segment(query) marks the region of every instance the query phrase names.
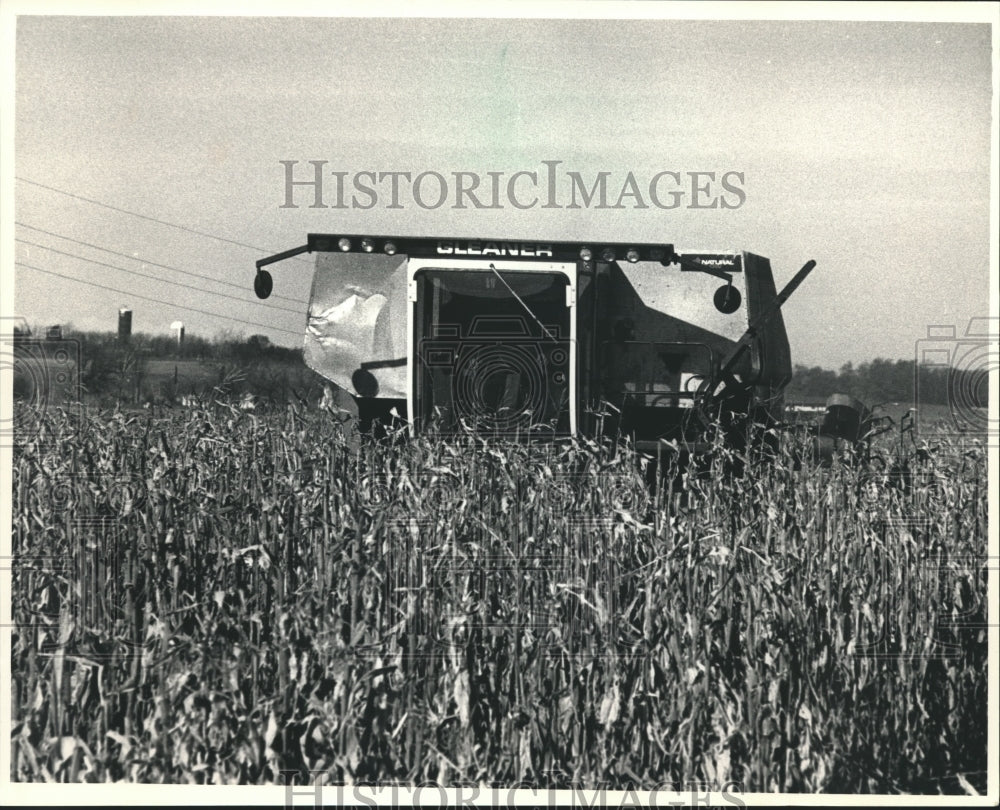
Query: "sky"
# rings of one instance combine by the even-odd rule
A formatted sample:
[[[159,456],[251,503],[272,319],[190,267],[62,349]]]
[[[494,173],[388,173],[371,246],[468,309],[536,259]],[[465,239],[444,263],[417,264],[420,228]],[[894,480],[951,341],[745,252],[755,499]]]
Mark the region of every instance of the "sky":
[[[989,315],[991,112],[994,108],[991,25],[947,22],[899,22],[207,17],[24,16],[16,18],[14,100],[13,214],[5,208],[5,256],[14,261],[14,312],[36,326],[67,322],[80,329],[114,330],[119,306],[133,309],[133,330],[166,335],[172,321],[183,320],[188,334],[264,334],[285,345],[301,345],[312,267],[297,258],[274,266],[275,296],[261,303],[252,294],[255,259],[305,243],[307,232],[671,243],[678,249],[747,250],[770,258],[780,287],[810,258],[818,267],[783,309],[795,363],[833,368],[878,358],[911,359],[929,326],[955,325],[961,335],[971,317]],[[388,209],[384,195],[373,209],[312,209],[308,192],[296,191],[297,208],[283,208],[286,160],[307,176],[310,160],[324,160],[326,171],[428,172],[544,171],[543,160],[591,179],[606,171],[616,192],[630,170],[643,183],[659,172],[740,172],[745,200],[736,208],[515,209],[423,209],[409,198],[401,209]],[[670,8],[646,3],[649,13],[669,16]]]

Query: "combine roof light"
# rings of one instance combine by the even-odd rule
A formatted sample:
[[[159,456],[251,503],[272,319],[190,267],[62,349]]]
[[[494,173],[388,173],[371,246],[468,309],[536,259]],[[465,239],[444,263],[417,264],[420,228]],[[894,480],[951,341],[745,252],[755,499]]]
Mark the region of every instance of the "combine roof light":
[[[615,251],[611,248],[605,248],[601,253],[601,257],[602,261],[607,262],[613,262],[615,259]]]
[[[374,244],[372,240],[368,238],[363,238],[361,241],[361,246],[362,250],[369,253],[373,251],[374,247]]]
[[[391,241],[387,241],[384,245],[384,252],[389,255],[395,254],[397,249],[395,244]]]
[[[581,247],[580,254],[580,259],[585,262],[591,261],[592,257],[592,252],[589,247],[583,246],[585,247]]]
[[[631,263],[635,263],[639,261],[640,256],[638,250],[634,248],[630,248],[626,253],[626,257],[627,261]]]
[[[350,251],[351,247],[351,241],[346,238],[341,238],[338,242],[338,246],[341,251],[346,252]]]

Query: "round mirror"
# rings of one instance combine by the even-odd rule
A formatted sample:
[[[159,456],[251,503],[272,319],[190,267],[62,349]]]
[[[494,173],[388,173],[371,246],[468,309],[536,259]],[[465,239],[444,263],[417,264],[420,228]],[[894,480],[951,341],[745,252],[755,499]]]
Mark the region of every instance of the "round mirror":
[[[714,295],[714,304],[717,310],[725,314],[730,314],[738,310],[741,304],[742,299],[739,290],[729,283],[718,288]]]
[[[254,282],[254,289],[258,298],[262,299],[266,299],[271,295],[273,288],[273,279],[269,272],[261,270],[257,272]]]

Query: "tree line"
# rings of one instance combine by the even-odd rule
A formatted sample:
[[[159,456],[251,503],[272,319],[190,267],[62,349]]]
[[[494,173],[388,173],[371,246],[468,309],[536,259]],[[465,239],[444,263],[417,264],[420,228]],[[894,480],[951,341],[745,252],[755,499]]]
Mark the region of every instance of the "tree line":
[[[885,403],[911,403],[917,400],[922,404],[951,404],[958,400],[965,406],[988,407],[988,379],[985,369],[956,369],[948,367],[918,364],[912,360],[898,360],[877,359],[854,366],[851,362],[844,365],[838,371],[796,364],[791,382],[786,390],[786,401],[818,402],[835,393],[844,393],[855,397],[870,405]]]
[[[15,330],[15,348],[20,362],[15,366],[14,396],[25,400],[40,396],[52,400],[56,392],[51,384],[41,391],[37,391],[37,379],[47,379],[47,367],[60,346],[71,345],[70,356],[77,361],[73,386],[88,401],[107,404],[156,402],[170,403],[189,395],[200,395],[222,390],[234,394],[250,394],[278,402],[288,401],[295,397],[317,399],[321,392],[321,379],[304,365],[302,349],[274,345],[263,335],[244,336],[225,331],[211,339],[196,335],[185,335],[182,342],[171,336],[136,333],[124,339],[113,333],[80,331],[67,327],[58,334],[35,338],[29,330]],[[60,395],[70,396],[68,389]]]
[[[225,331],[211,339],[196,335],[186,335],[181,343],[171,336],[136,333],[123,343],[115,333],[82,332],[68,327],[62,336],[78,342],[82,364],[80,381],[90,394],[106,394],[136,387],[131,383],[141,376],[145,360],[200,361],[218,366],[223,377],[231,375],[238,370],[245,383],[240,387],[262,394],[285,396],[288,389],[308,391],[310,396],[320,389],[321,380],[304,366],[302,349],[274,345],[264,336],[252,334],[249,338]],[[843,393],[856,397],[870,406],[887,403],[954,404],[958,402],[967,407],[988,407],[988,376],[985,368],[956,369],[944,366],[919,365],[913,360],[876,359],[856,365],[848,362],[837,371],[815,366],[795,365],[792,379],[786,390],[786,401],[819,404],[832,394]],[[174,389],[183,382],[174,380]]]

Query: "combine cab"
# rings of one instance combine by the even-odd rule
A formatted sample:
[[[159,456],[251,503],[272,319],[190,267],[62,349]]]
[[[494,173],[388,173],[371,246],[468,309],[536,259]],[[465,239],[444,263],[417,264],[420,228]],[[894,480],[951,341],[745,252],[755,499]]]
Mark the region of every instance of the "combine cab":
[[[778,295],[768,259],[744,252],[675,251],[671,244],[540,243],[310,234],[306,245],[257,261],[256,294],[266,299],[274,284],[264,266],[306,252],[317,254],[305,340],[307,365],[356,398],[363,429],[398,413],[416,432],[472,429],[492,435],[552,437],[578,434],[630,436],[640,450],[657,451],[665,442],[692,452],[706,446],[706,427],[720,419],[735,440],[749,422],[772,424],[782,416],[782,390],[791,377],[790,353],[780,307],[815,265],[810,261]]]

